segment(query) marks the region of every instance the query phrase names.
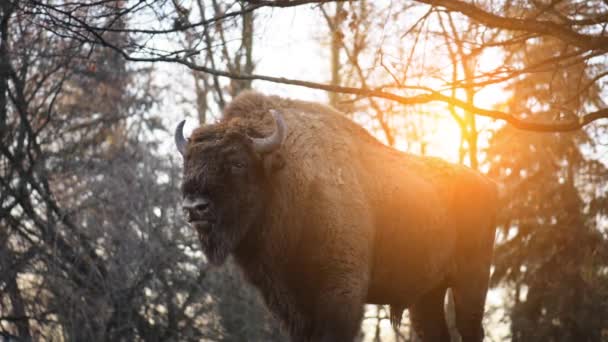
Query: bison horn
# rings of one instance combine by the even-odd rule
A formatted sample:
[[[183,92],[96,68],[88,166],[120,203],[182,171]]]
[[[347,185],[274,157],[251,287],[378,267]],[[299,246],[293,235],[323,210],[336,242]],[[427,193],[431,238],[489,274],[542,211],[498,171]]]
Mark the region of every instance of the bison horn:
[[[184,137],[183,132],[183,128],[185,123],[185,119],[178,124],[176,128],[174,138],[175,136],[175,143],[178,150],[182,156],[185,154],[185,150],[187,142],[187,141]]]
[[[250,138],[253,144],[255,151],[262,154],[269,153],[279,148],[283,141],[286,135],[287,127],[282,115],[279,111],[275,110],[269,110],[274,119],[276,127],[275,131],[271,135],[267,137],[261,138]]]

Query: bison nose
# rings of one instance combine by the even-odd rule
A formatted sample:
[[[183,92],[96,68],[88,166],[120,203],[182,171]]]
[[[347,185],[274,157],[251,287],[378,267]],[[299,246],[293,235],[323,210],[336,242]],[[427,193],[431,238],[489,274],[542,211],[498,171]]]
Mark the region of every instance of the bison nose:
[[[188,211],[194,210],[199,211],[205,211],[209,206],[209,200],[201,197],[186,197],[183,202],[183,208]]]

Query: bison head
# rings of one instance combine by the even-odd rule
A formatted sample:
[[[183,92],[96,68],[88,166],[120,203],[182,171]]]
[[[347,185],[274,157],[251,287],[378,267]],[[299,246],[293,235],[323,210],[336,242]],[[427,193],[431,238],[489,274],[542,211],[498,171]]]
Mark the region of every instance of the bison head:
[[[263,212],[269,193],[269,168],[265,166],[265,156],[279,148],[286,134],[286,126],[281,114],[276,111],[271,111],[276,127],[273,133],[266,137],[253,138],[248,133],[248,128],[237,120],[201,127],[194,131],[191,138],[186,140],[183,135],[184,120],[177,127],[175,134],[175,142],[184,159],[183,208],[189,222],[197,232],[204,252],[211,263],[218,265],[223,263],[227,257],[247,234]]]

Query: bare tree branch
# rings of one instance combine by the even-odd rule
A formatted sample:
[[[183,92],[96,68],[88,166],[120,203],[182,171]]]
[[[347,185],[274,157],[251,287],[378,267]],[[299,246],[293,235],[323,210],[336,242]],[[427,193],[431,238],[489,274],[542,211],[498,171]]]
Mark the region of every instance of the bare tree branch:
[[[582,34],[571,29],[567,26],[544,20],[509,18],[493,14],[482,9],[477,5],[458,0],[416,0],[433,6],[442,6],[449,10],[459,12],[478,22],[491,27],[520,31],[524,31],[551,36],[583,49],[590,50],[600,49],[604,50],[608,49],[608,37],[604,36],[597,36]]]
[[[148,58],[132,57],[118,48],[112,47],[123,54],[126,60],[144,62],[170,62],[182,64],[192,69],[218,76],[241,80],[257,80],[323,90],[369,97],[375,97],[395,101],[404,105],[420,104],[434,102],[442,102],[453,105],[481,116],[488,117],[494,119],[503,120],[517,128],[524,130],[547,132],[565,132],[577,130],[594,121],[608,117],[608,108],[601,109],[584,115],[575,119],[555,121],[521,119],[511,114],[500,111],[480,108],[457,99],[437,92],[433,92],[412,96],[403,96],[379,89],[375,89],[335,86],[321,83],[286,78],[252,74],[252,75],[233,74],[225,71],[213,69],[176,58]]]

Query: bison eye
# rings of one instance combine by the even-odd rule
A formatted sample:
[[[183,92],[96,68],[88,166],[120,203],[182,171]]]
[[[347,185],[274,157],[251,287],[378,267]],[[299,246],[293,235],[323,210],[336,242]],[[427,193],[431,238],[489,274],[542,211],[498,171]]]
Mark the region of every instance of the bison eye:
[[[244,172],[246,168],[246,164],[243,162],[233,162],[231,166],[232,173],[239,174],[243,173]]]

